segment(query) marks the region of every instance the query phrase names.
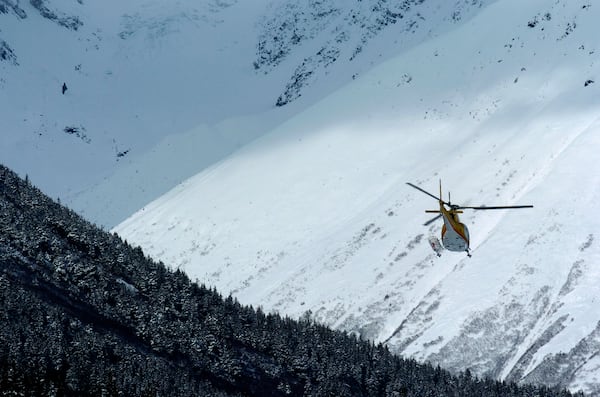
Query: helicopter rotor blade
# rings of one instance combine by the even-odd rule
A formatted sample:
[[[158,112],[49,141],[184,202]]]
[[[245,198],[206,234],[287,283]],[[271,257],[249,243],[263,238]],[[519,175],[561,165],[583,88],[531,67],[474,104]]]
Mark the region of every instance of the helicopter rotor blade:
[[[529,208],[533,208],[533,205],[518,205],[514,206],[459,206],[456,208],[461,209],[466,209],[483,210],[487,210],[508,209],[512,209]]]
[[[434,222],[435,221],[442,217],[442,214],[440,214],[436,216],[424,223],[423,226],[427,226]]]
[[[415,185],[411,183],[407,182],[406,183],[406,184],[422,192],[439,201],[442,201],[445,205],[446,203],[441,200],[441,199],[434,195]]]

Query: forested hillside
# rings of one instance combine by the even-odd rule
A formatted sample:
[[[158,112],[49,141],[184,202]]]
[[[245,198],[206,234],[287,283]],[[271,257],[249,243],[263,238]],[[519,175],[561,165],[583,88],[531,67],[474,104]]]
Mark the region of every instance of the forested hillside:
[[[467,372],[454,376],[439,368],[394,356],[383,346],[323,327],[309,320],[296,321],[243,306],[230,297],[224,299],[215,291],[196,284],[180,271],[173,271],[147,258],[140,248],[133,248],[116,235],[106,233],[50,199],[8,169],[0,166],[0,390],[2,395],[237,395],[260,396],[299,395],[364,396],[369,395],[416,396],[571,396],[570,392],[474,378]]]

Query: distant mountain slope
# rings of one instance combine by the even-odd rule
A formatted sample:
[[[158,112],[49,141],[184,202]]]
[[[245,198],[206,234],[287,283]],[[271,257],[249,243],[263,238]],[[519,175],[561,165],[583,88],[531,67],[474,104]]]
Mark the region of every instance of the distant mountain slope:
[[[352,2],[337,0],[318,1],[268,0],[249,2],[229,0],[158,2],[146,0],[93,2],[42,0],[23,2],[1,0],[0,5],[0,115],[3,121],[3,133],[0,137],[0,157],[8,165],[95,222],[110,228],[177,184],[213,164],[377,64],[426,39],[456,27],[491,1],[403,1],[392,4],[379,0]],[[63,82],[68,90],[62,93]]]
[[[223,300],[217,292],[194,284],[180,271],[172,272],[145,257],[139,248],[133,249],[117,236],[101,231],[50,199],[8,169],[0,166],[0,359],[0,395],[142,395],[263,396],[306,395],[367,396],[371,395],[502,396],[571,396],[569,392],[474,379],[467,373],[457,378],[438,368],[393,356],[386,348],[331,330],[307,320],[298,322],[242,306],[230,297]]]
[[[182,180],[216,161],[256,135],[255,131],[243,131],[235,135],[212,126],[223,120],[266,110],[262,103],[247,107],[248,96],[231,96],[232,90],[247,90],[247,84],[254,84],[252,34],[236,34],[231,25],[247,30],[251,28],[254,11],[240,5],[241,11],[232,10],[230,1],[210,1],[199,4],[189,1],[168,5],[141,0],[126,3],[110,0],[101,4],[92,2],[58,2],[53,0],[17,2],[0,1],[0,114],[3,120],[3,133],[0,137],[0,157],[23,176],[27,174],[54,197],[59,197],[100,224],[111,226]],[[192,146],[194,151],[182,152],[175,162],[170,151]],[[232,55],[248,59],[242,64],[231,63]],[[127,174],[127,179],[124,183],[117,177]],[[217,44],[211,38],[216,36],[222,37]],[[64,82],[68,90],[63,94],[61,89]],[[147,167],[148,157],[154,163]]]
[[[299,98],[311,84],[318,83],[334,87],[379,63],[383,60],[424,40],[441,34],[474,15],[482,8],[496,0],[456,1],[444,1],[406,0],[394,2],[382,0],[371,0],[352,3],[338,0],[328,0],[315,2],[280,1],[271,3],[271,8],[262,18],[257,48],[257,57],[253,64],[258,72],[268,73],[286,61],[293,66],[293,72],[286,84],[285,90],[277,99],[277,106],[283,106]]]
[[[370,70],[218,164],[188,180],[114,229],[146,252],[247,303],[296,317],[308,316],[327,325],[386,343],[394,351],[455,370],[470,368],[477,374],[523,382],[553,384],[600,394],[598,367],[600,313],[597,307],[600,248],[598,242],[599,218],[593,215],[600,196],[600,174],[595,173],[600,132],[599,58],[596,23],[600,9],[586,2],[505,0],[494,2],[451,31],[424,42]],[[440,178],[456,203],[467,205],[534,204],[534,210],[465,212],[462,219],[471,230],[473,258],[447,252],[438,260],[426,242],[430,234],[439,235],[440,222],[424,229],[425,209],[434,209],[437,202],[405,185],[408,180],[436,193]]]

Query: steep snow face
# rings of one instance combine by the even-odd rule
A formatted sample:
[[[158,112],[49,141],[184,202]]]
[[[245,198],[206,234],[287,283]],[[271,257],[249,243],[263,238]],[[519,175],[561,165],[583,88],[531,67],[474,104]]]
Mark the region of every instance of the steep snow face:
[[[259,76],[254,73],[250,59],[254,55],[253,21],[261,9],[261,2],[254,8],[233,1],[179,2],[170,5],[144,1],[95,3],[39,1],[23,2],[1,1],[0,6],[0,66],[2,70],[0,104],[3,126],[0,149],[2,162],[30,178],[52,196],[58,197],[93,220],[106,225],[114,225],[145,203],[252,138],[251,133],[229,134],[209,126],[227,117],[249,111],[264,110],[265,106],[255,106],[249,95],[231,95],[242,87],[246,90]],[[170,163],[171,145],[183,140],[197,148],[182,154],[178,162]],[[244,63],[231,62],[232,56],[249,59]],[[154,159],[152,167],[147,167],[149,158]],[[149,183],[150,172],[155,178]],[[64,82],[67,90],[61,91]]]
[[[367,72],[216,165],[181,184],[115,228],[117,232],[156,258],[184,269],[191,276],[249,304],[295,316],[308,316],[326,324],[386,343],[394,351],[455,370],[469,368],[477,374],[518,381],[541,382],[599,394],[600,311],[596,310],[600,275],[599,218],[592,214],[600,197],[600,174],[595,170],[600,137],[597,35],[595,28],[600,8],[581,1],[501,0],[481,9],[474,18],[460,23],[456,29],[418,44]],[[427,244],[427,237],[440,231],[441,221],[424,228],[425,209],[435,209],[437,202],[404,184],[408,180],[436,193],[439,179],[452,193],[452,201],[465,205],[534,204],[534,210],[464,212],[461,219],[470,229],[473,257],[446,252],[438,259]]]
[[[0,70],[0,110],[4,124],[0,152],[1,161],[23,175],[28,174],[35,184],[94,221],[111,227],[150,201],[264,133],[371,67],[432,35],[448,31],[492,0],[441,2],[408,0],[392,5],[380,0],[370,0],[353,4],[340,0],[319,1],[269,0],[249,2],[230,0],[159,2],[144,0],[95,2],[38,0],[27,2],[0,1]],[[63,82],[68,90],[62,94]]]
[[[470,18],[481,8],[495,0],[455,1],[444,2],[419,0],[405,0],[391,3],[384,0],[374,0],[351,3],[338,0],[311,2],[274,2],[260,22],[261,30],[258,38],[257,55],[254,65],[257,71],[268,73],[283,64],[283,71],[291,74],[286,83],[285,89],[277,99],[276,105],[282,106],[296,100],[306,91],[306,87],[317,82],[321,85],[335,86],[356,76],[401,49],[409,48],[427,38],[438,35],[452,28],[462,20]],[[349,68],[346,63],[353,63]]]

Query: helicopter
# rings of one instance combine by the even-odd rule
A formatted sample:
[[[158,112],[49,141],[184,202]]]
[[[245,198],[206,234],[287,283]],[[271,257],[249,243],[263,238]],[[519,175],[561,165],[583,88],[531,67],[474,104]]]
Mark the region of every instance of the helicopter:
[[[427,226],[441,217],[444,222],[441,233],[441,238],[442,244],[436,237],[431,236],[429,240],[430,244],[439,258],[443,248],[455,252],[466,252],[468,257],[471,257],[469,245],[469,232],[467,226],[460,222],[458,215],[463,213],[462,209],[485,210],[510,209],[533,208],[533,205],[497,206],[461,206],[450,203],[450,193],[448,193],[448,202],[442,201],[442,188],[440,179],[440,193],[438,197],[411,183],[407,182],[408,185],[426,194],[439,201],[439,210],[426,210],[425,213],[437,213],[438,215],[423,224]]]

